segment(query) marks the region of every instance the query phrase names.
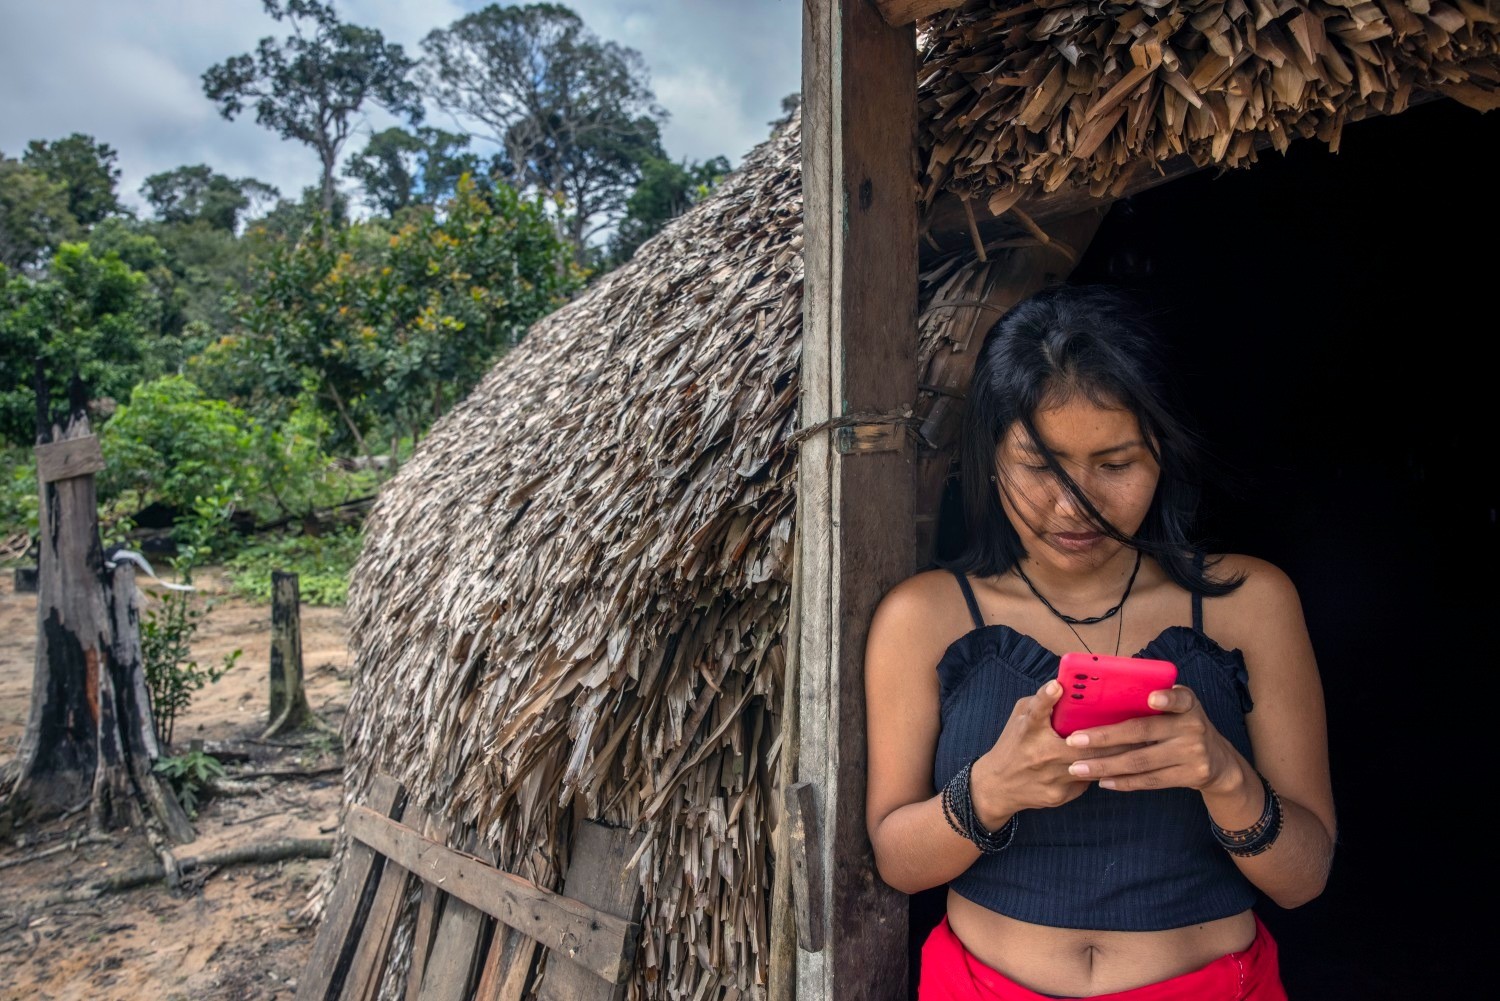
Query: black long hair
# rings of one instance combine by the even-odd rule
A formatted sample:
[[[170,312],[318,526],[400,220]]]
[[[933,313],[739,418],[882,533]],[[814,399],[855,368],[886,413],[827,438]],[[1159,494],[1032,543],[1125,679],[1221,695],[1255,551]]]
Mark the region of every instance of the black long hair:
[[[1208,460],[1202,444],[1183,418],[1170,371],[1166,344],[1145,307],[1127,292],[1112,286],[1055,284],[1037,292],[1010,309],[986,334],[978,355],[966,399],[959,456],[959,495],[966,537],[956,557],[938,564],[973,575],[990,576],[1007,572],[1026,555],[1019,536],[1005,514],[991,478],[998,446],[1009,429],[1018,422],[1051,470],[1099,531],[1156,559],[1173,582],[1210,597],[1237,589],[1243,578],[1217,579],[1195,561],[1195,521]],[[1161,470],[1157,490],[1141,526],[1133,536],[1122,533],[1103,516],[1042,441],[1033,422],[1037,410],[1075,393],[1101,406],[1123,407],[1133,413]]]

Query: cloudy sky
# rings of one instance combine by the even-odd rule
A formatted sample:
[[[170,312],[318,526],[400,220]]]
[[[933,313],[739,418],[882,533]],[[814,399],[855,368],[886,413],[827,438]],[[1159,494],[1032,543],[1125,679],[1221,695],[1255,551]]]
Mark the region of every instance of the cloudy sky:
[[[55,140],[80,131],[112,146],[119,154],[121,199],[140,210],[139,188],[147,175],[201,162],[231,178],[255,177],[292,196],[318,181],[318,162],[312,149],[283,139],[255,123],[253,109],[228,122],[202,93],[202,72],[229,56],[250,52],[263,36],[283,37],[288,29],[265,14],[261,0],[0,0],[0,153],[17,158],[31,139]],[[769,122],[779,116],[782,97],[800,89],[800,0],[573,0],[567,3],[599,37],[636,49],[644,57],[658,101],[672,116],[662,131],[666,151],[675,159],[701,160],[723,154],[734,164],[769,135]],[[486,4],[478,0],[334,0],[343,21],[377,29],[416,58],[424,34]],[[440,112],[425,124],[457,130]],[[362,147],[363,137],[354,136],[344,154]],[[478,152],[492,152],[488,143],[475,142]]]

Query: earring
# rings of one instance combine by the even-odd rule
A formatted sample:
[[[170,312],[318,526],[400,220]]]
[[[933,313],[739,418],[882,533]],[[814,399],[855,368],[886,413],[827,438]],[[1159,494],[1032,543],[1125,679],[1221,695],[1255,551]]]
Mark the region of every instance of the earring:
[[[991,474],[988,479],[992,482],[997,482],[997,478],[995,474]]]

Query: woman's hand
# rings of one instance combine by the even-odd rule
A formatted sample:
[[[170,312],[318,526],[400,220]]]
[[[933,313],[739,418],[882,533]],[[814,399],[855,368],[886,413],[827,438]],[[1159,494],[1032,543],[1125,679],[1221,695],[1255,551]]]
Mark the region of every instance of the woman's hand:
[[[1124,791],[1180,787],[1207,793],[1241,788],[1250,767],[1211,723],[1192,689],[1180,685],[1150,693],[1147,704],[1161,713],[1073,732],[1064,742],[1073,758],[1067,771],[1076,778],[1098,782],[1103,788]]]
[[[1035,694],[1018,700],[994,745],[974,763],[970,779],[971,794],[978,819],[989,830],[995,830],[1013,814],[1023,809],[1056,807],[1076,798],[1086,790],[1090,779],[1069,774],[1069,766],[1079,759],[1078,752],[1064,743],[1051,725],[1052,710],[1064,692],[1055,678],[1045,683]]]

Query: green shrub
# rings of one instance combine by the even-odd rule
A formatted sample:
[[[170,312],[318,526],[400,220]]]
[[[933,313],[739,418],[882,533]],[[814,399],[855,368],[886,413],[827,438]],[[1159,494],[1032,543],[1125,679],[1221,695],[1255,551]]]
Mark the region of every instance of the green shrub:
[[[155,764],[154,770],[167,778],[186,813],[192,818],[196,818],[200,800],[199,793],[215,779],[225,776],[225,769],[217,757],[195,748],[181,755],[159,758]]]
[[[255,429],[252,460],[260,471],[258,493],[250,500],[258,523],[301,519],[356,499],[374,494],[378,484],[378,473],[371,470],[347,470],[339,466],[323,447],[333,434],[329,419],[320,411],[310,388],[305,388],[280,424],[262,424]]]
[[[171,746],[176,719],[189,705],[195,692],[218,680],[235,665],[243,651],[235,649],[218,665],[201,666],[191,655],[190,644],[195,633],[213,605],[193,592],[171,590],[152,600],[141,614],[140,628],[143,662],[159,747],[165,749]]]
[[[39,491],[36,477],[34,453],[31,448],[18,446],[0,448],[0,541],[24,530],[33,540],[38,532]]]
[[[297,574],[300,601],[313,606],[340,606],[346,601],[349,577],[363,542],[363,534],[358,525],[338,527],[322,535],[288,534],[258,540],[244,547],[225,563],[231,585],[236,592],[263,602],[271,601],[271,573],[275,571]]]
[[[132,491],[142,506],[158,501],[177,512],[190,512],[198,497],[223,496],[233,510],[256,493],[261,480],[259,463],[254,462],[256,427],[249,415],[221,400],[210,399],[186,377],[174,375],[139,384],[132,390],[129,404],[121,405],[99,436],[106,464],[100,478],[100,493],[103,500]]]
[[[191,641],[216,602],[193,591],[170,590],[149,601],[141,616],[140,627],[144,671],[151,701],[158,744],[164,749],[171,745],[176,718],[190,704],[193,693],[218,680],[234,666],[243,651],[235,649],[218,665],[202,666],[191,656]],[[213,553],[214,540],[228,535],[227,523],[231,506],[222,494],[195,498],[192,511],[176,524],[177,552],[170,562],[182,584],[191,585],[193,568]]]

